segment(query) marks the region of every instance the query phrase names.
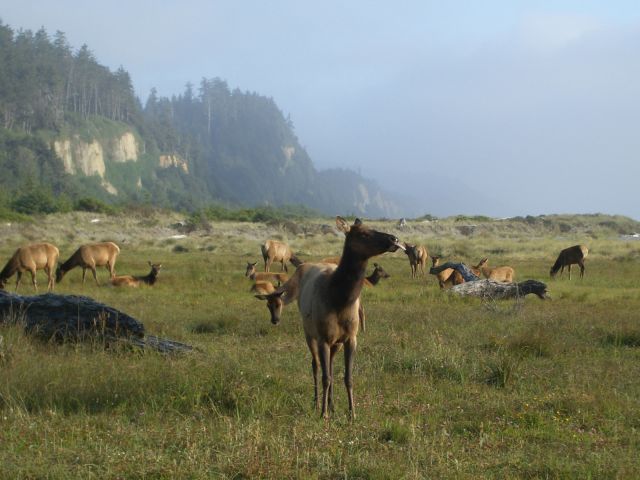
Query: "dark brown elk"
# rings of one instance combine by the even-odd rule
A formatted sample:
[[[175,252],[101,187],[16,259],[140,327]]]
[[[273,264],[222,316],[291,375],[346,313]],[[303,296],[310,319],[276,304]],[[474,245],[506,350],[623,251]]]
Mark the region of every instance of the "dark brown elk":
[[[457,271],[451,268],[447,268],[436,275],[441,289],[464,283],[464,280],[461,274]],[[432,262],[432,267],[437,267],[440,263],[440,256],[431,256]]]
[[[82,276],[82,283],[84,285],[87,268],[91,270],[97,285],[98,283],[96,272],[96,267],[104,266],[109,270],[111,280],[115,275],[115,265],[117,257],[120,251],[119,247],[114,242],[103,242],[101,243],[89,244],[79,247],[69,259],[61,265],[59,265],[56,274],[56,282],[60,282],[68,271],[76,267],[81,267],[83,271]]]
[[[252,280],[256,282],[273,281],[277,282],[278,286],[288,280],[288,276],[286,273],[264,272],[257,272],[256,269],[257,262],[247,262],[245,276]]]
[[[111,279],[111,285],[116,286],[138,287],[141,285],[146,285],[153,286],[157,282],[157,278],[162,265],[163,264],[154,264],[149,261],[148,263],[152,270],[146,276],[133,276],[129,275],[115,276]]]
[[[314,380],[314,396],[316,407],[318,407],[318,390],[317,386],[318,366],[322,372],[322,417],[328,419],[328,412],[333,409],[332,391],[333,381],[333,358],[343,345],[345,352],[345,384],[347,392],[350,416],[355,417],[353,394],[353,381],[352,376],[354,357],[357,345],[357,337],[360,321],[360,294],[363,287],[368,259],[374,256],[404,248],[395,236],[365,227],[358,218],[351,227],[342,217],[337,217],[336,222],[338,229],[346,233],[344,248],[340,263],[337,267],[330,264],[302,264],[291,279],[296,278],[297,299],[307,343],[312,356],[312,369]],[[270,310],[272,323],[278,324],[280,313],[276,307],[279,302],[281,311],[286,284],[282,288],[265,297]]]
[[[411,271],[412,278],[416,278],[418,271],[418,267],[421,271],[423,276],[425,275],[425,267],[428,256],[427,248],[423,246],[413,245],[405,243],[405,252],[409,260]]]
[[[580,277],[583,278],[585,269],[584,260],[588,254],[588,247],[584,245],[576,245],[562,250],[550,270],[550,275],[553,279],[558,272],[562,275],[565,266],[568,267],[569,277],[569,281],[571,278],[571,265],[576,264],[580,267]]]
[[[365,279],[365,286],[374,286],[378,284],[381,279],[391,278],[390,276],[383,268],[383,267],[376,263],[374,263],[374,269],[371,275],[367,276]]]
[[[37,243],[18,248],[14,253],[0,273],[0,288],[4,289],[9,278],[15,274],[17,275],[15,291],[17,291],[22,278],[22,274],[27,271],[30,272],[33,286],[35,291],[37,291],[37,285],[36,274],[37,270],[44,270],[48,278],[48,291],[54,290],[54,273],[59,255],[59,251],[57,247],[49,243]]]
[[[488,258],[484,257],[477,265],[473,267],[474,272],[479,270],[485,278],[496,281],[509,283],[514,281],[515,272],[513,268],[509,266],[493,267],[493,268],[488,266]]]
[[[284,271],[288,273],[287,262],[290,261],[296,268],[302,263],[293,253],[290,247],[285,243],[274,240],[267,240],[261,247],[262,254],[265,265],[265,272],[269,272],[273,262],[281,262]]]

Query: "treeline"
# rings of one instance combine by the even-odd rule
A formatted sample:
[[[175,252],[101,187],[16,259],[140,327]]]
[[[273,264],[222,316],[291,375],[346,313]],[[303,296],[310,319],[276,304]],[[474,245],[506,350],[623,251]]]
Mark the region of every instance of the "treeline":
[[[364,206],[363,198],[382,198],[378,187],[351,171],[318,172],[294,133],[293,123],[278,107],[273,99],[256,93],[232,89],[221,78],[203,78],[197,86],[188,83],[181,94],[162,98],[153,89],[143,105],[135,95],[130,76],[122,67],[114,72],[98,63],[86,44],[74,52],[61,31],[51,36],[43,29],[15,31],[0,21],[0,172],[13,172],[11,177],[0,178],[0,185],[15,204],[16,197],[36,187],[54,199],[69,199],[71,203],[91,196],[101,203],[124,204],[137,203],[188,211],[196,211],[215,203],[241,207],[302,205],[328,213],[354,213],[375,216],[391,215],[384,201]],[[53,139],[80,136],[87,141],[98,140],[109,142],[114,132],[133,130],[141,142],[140,158],[136,162],[106,163],[105,180],[118,190],[117,197],[107,193],[100,178],[65,174],[62,162],[50,150]],[[188,168],[159,168],[159,155],[176,155]],[[37,202],[27,201],[28,205],[41,204],[44,199],[41,195]]]
[[[34,33],[30,30],[20,30],[16,32],[0,21],[0,111],[1,126],[6,129],[19,129],[28,133],[40,129],[59,130],[71,114],[86,118],[90,115],[100,115],[115,120],[139,125],[140,107],[134,92],[130,76],[122,67],[113,72],[98,63],[86,45],[74,52],[68,43],[64,33],[59,31],[51,38],[43,28]]]

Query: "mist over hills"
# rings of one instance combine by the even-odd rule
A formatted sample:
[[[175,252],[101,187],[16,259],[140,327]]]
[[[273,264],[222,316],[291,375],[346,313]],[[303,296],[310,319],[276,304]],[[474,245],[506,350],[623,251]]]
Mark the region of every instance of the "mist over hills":
[[[350,170],[338,169],[318,171],[296,135],[292,120],[284,115],[272,98],[231,88],[221,78],[202,78],[197,87],[189,82],[183,92],[169,97],[159,97],[154,89],[143,104],[135,95],[132,80],[123,66],[114,72],[100,64],[86,45],[74,51],[61,31],[51,37],[44,28],[34,33],[28,30],[15,31],[0,21],[0,169],[6,173],[0,180],[3,203],[13,204],[26,194],[49,195],[50,199],[73,201],[87,196],[110,204],[149,203],[166,208],[194,210],[215,202],[233,206],[263,206],[302,205],[326,213],[358,214],[373,217],[395,217],[403,210],[398,199],[384,191],[375,183]]]

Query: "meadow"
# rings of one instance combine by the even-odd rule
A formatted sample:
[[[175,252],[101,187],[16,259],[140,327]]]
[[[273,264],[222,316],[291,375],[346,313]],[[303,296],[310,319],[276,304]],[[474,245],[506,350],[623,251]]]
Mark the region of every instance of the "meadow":
[[[367,331],[359,334],[354,373],[357,418],[349,421],[340,354],[334,371],[336,411],[326,423],[314,409],[310,359],[295,304],[286,308],[280,326],[271,326],[266,306],[249,293],[250,282],[243,276],[247,261],[258,261],[261,241],[272,237],[287,240],[305,261],[341,253],[342,235],[324,232],[331,219],[320,219],[305,225],[217,222],[183,236],[170,226],[179,220],[178,214],[103,216],[64,214],[28,223],[0,225],[0,264],[22,243],[47,240],[59,245],[63,261],[84,241],[114,240],[122,247],[116,268],[118,274],[147,274],[147,260],[164,264],[156,286],[127,290],[95,285],[91,279],[82,287],[80,269],[72,270],[56,288],[57,293],[88,295],[142,320],[148,332],[196,346],[192,354],[168,355],[117,347],[107,348],[101,342],[52,344],[26,337],[18,324],[0,323],[0,478],[536,478],[638,478],[640,468],[640,242],[619,237],[638,224],[609,217],[564,217],[513,221],[452,219],[435,222],[412,222],[402,231],[392,222],[365,222],[406,241],[418,242],[447,259],[473,263],[488,255],[491,265],[512,265],[518,280],[537,279],[547,283],[552,300],[542,301],[534,297],[500,302],[456,297],[440,290],[433,275],[411,280],[408,260],[401,251],[375,258],[392,276],[362,294],[367,316]],[[549,269],[561,248],[583,242],[590,247],[585,277],[549,279]],[[33,293],[27,280],[19,293]],[[38,274],[41,290],[46,284],[44,273]],[[97,276],[106,284],[105,268]]]

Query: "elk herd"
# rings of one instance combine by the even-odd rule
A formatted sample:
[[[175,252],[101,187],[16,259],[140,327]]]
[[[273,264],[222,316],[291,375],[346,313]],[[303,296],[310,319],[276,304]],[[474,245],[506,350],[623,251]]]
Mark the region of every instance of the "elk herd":
[[[315,405],[325,419],[333,409],[333,364],[336,353],[344,348],[345,370],[344,381],[347,392],[350,417],[355,418],[353,391],[353,368],[358,332],[365,329],[365,312],[360,298],[363,287],[374,287],[382,280],[391,276],[376,262],[373,271],[368,277],[366,273],[369,259],[387,252],[404,251],[409,261],[411,277],[426,276],[426,264],[429,257],[433,267],[440,266],[441,256],[429,254],[426,246],[401,242],[394,235],[374,230],[366,226],[357,218],[351,226],[343,217],[336,217],[336,227],[345,234],[342,256],[327,257],[317,262],[302,262],[286,243],[269,239],[260,247],[264,263],[264,273],[256,270],[257,262],[247,262],[245,274],[252,282],[251,290],[257,298],[266,302],[273,324],[278,324],[284,307],[293,302],[297,302],[306,342],[311,355]],[[149,263],[151,271],[145,276],[115,275],[115,264],[121,249],[112,241],[82,245],[65,261],[58,265],[59,249],[50,243],[35,243],[18,248],[0,272],[0,288],[5,288],[9,279],[16,274],[16,292],[24,272],[30,272],[33,288],[37,291],[36,271],[43,270],[47,274],[49,291],[53,290],[55,284],[62,281],[66,273],[77,267],[82,268],[82,282],[84,286],[87,268],[98,285],[96,267],[105,267],[109,273],[109,285],[133,287],[155,284],[162,264]],[[575,245],[561,251],[550,271],[552,278],[567,267],[571,279],[571,265],[576,264],[580,267],[580,277],[584,275],[584,260],[589,251],[585,245]],[[478,278],[484,277],[500,282],[513,282],[516,275],[512,266],[489,267],[488,258],[482,258],[478,264],[468,268]],[[446,268],[437,274],[438,285],[442,290],[462,283],[466,280],[456,269]],[[269,272],[274,262],[281,264],[283,272]],[[289,277],[287,263],[297,268]],[[317,389],[319,374],[322,390]]]
[[[0,288],[4,289],[9,279],[15,274],[16,278],[15,290],[17,291],[21,282],[23,273],[29,272],[34,290],[38,292],[36,274],[37,270],[44,270],[48,278],[48,291],[52,291],[55,284],[62,281],[66,273],[77,267],[82,268],[82,282],[84,286],[87,268],[91,271],[96,284],[99,285],[97,276],[96,267],[105,267],[109,273],[110,285],[118,287],[120,286],[137,287],[142,284],[151,285],[155,284],[161,265],[148,262],[151,268],[150,273],[145,276],[115,275],[115,265],[121,249],[114,242],[101,242],[82,245],[64,262],[58,265],[59,250],[56,246],[49,243],[35,243],[18,248],[0,273]]]
[[[284,307],[296,300],[301,318],[305,339],[311,355],[311,363],[314,385],[314,398],[316,409],[320,409],[322,417],[327,419],[333,408],[333,361],[336,353],[344,347],[345,366],[344,381],[347,393],[350,418],[355,418],[352,373],[358,333],[365,325],[365,313],[360,297],[363,286],[374,286],[383,278],[388,278],[389,274],[376,262],[372,275],[366,276],[367,262],[371,257],[401,249],[408,257],[412,279],[419,275],[426,276],[425,269],[427,259],[431,258],[433,267],[439,266],[440,255],[429,256],[426,246],[400,242],[395,236],[368,228],[358,218],[351,226],[341,217],[337,217],[336,226],[346,235],[342,255],[338,257],[326,257],[317,262],[303,262],[291,253],[290,247],[280,241],[268,240],[261,248],[265,265],[265,272],[256,272],[256,262],[247,264],[245,275],[254,282],[251,289],[257,299],[266,301],[272,324],[278,324]],[[515,273],[512,266],[490,267],[486,257],[468,269],[478,278],[484,277],[499,282],[514,282]],[[562,251],[551,270],[552,277],[566,266],[570,269],[572,264],[578,264],[584,274],[584,259],[588,252],[586,246],[578,245]],[[443,289],[465,282],[463,276],[455,268],[447,268],[437,274],[438,285]],[[268,271],[273,262],[282,262],[283,270],[287,272],[287,260],[297,267],[295,273],[289,278],[286,272],[278,275]],[[319,372],[321,376],[322,392],[319,396],[318,383]]]

